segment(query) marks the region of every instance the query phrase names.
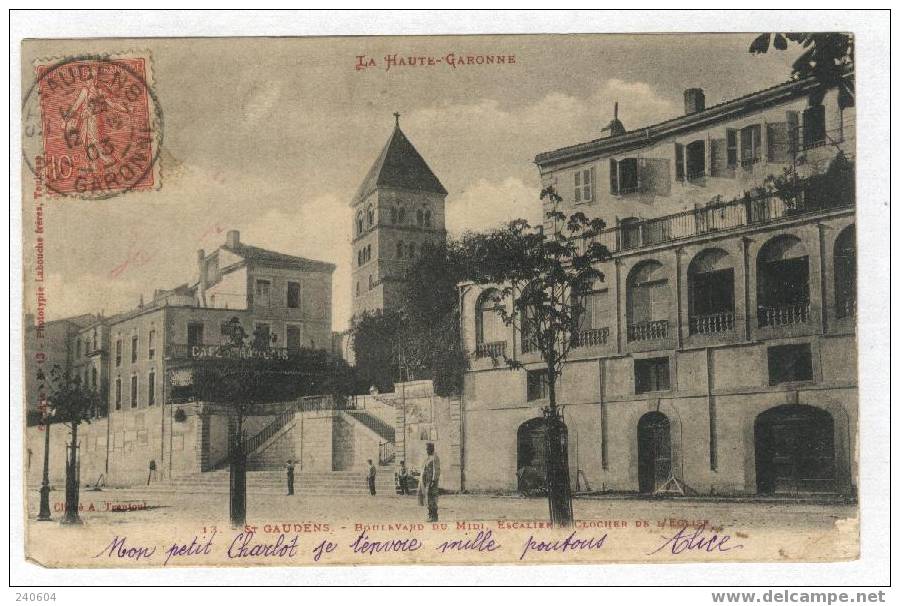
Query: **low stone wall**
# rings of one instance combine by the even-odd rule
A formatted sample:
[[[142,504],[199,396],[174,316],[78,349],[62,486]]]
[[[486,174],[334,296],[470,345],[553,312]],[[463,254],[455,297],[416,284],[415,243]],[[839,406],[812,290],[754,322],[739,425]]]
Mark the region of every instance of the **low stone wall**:
[[[81,485],[92,484],[100,481],[109,486],[130,486],[147,484],[151,459],[157,464],[156,480],[190,474],[201,469],[202,440],[204,420],[195,405],[190,414],[186,413],[183,421],[176,421],[170,406],[114,412],[110,416],[79,425],[78,436]],[[65,477],[66,446],[71,440],[69,426],[61,424],[51,424],[48,472],[51,483],[61,484]],[[28,484],[38,485],[41,481],[46,429],[37,426],[26,429],[26,470]]]

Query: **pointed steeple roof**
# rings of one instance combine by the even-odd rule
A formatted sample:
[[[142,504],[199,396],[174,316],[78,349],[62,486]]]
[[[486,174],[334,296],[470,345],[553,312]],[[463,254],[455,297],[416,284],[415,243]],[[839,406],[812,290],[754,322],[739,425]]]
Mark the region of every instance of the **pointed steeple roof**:
[[[368,172],[354,198],[354,203],[366,196],[378,187],[393,187],[410,190],[436,193],[446,195],[447,191],[422,157],[399,127],[399,114],[395,114],[395,127],[391,136],[377,159]]]

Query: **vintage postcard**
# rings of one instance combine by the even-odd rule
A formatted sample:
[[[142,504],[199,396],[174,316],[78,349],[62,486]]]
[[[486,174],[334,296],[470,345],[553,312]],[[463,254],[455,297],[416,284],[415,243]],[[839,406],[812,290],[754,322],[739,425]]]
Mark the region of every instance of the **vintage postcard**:
[[[441,564],[832,562],[854,560],[860,553],[857,316],[855,35],[840,31],[807,33],[28,39],[21,46],[24,377],[22,462],[26,558],[47,568],[138,568]]]

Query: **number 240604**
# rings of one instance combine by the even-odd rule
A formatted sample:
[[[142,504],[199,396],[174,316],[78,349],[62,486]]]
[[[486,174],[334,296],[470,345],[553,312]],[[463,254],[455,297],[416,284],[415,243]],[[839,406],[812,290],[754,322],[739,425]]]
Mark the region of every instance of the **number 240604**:
[[[42,592],[22,593],[16,592],[16,602],[56,602],[56,594],[49,592]]]

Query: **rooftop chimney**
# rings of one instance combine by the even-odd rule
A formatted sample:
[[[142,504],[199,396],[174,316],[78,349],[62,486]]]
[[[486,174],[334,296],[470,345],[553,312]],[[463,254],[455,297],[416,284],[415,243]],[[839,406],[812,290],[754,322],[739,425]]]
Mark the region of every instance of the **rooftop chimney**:
[[[240,243],[240,232],[237,230],[229,230],[226,235],[226,246],[233,248],[238,247]]]
[[[685,115],[689,115],[695,113],[703,111],[705,108],[705,96],[703,90],[699,88],[692,88],[684,90],[684,97]]]
[[[197,253],[198,273],[198,297],[200,305],[206,307],[207,274],[205,265],[205,251],[202,249],[198,249]],[[230,241],[232,232],[227,232],[228,240]]]
[[[618,136],[624,134],[626,131],[624,126],[618,118],[618,100],[614,104],[614,114],[613,119],[605,128],[601,129],[601,132],[609,132],[610,137]]]

